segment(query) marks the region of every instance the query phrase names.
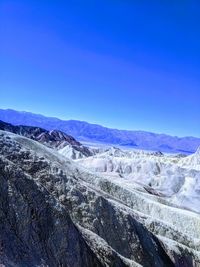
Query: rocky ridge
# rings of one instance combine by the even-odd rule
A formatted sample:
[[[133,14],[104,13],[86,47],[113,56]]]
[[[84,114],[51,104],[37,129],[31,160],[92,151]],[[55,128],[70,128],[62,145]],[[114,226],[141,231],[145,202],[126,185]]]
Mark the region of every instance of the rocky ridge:
[[[27,138],[0,130],[0,148],[1,152],[0,171],[1,208],[0,219],[0,263],[9,266],[137,266],[154,267],[170,266],[185,267],[200,266],[200,218],[198,214],[171,206],[161,197],[150,194],[138,188],[131,188],[113,181],[111,178],[96,174],[86,169],[79,164],[68,159],[54,150]]]
[[[49,131],[42,128],[38,127],[19,125],[16,126],[2,121],[0,121],[0,130],[8,131],[16,134],[21,135],[39,142],[49,147],[54,148],[60,151],[60,153],[64,155],[73,159],[75,159],[87,157],[92,155],[92,153],[88,148],[84,146],[74,138],[71,136],[66,134],[61,131],[55,130],[51,130]]]
[[[90,170],[105,176],[111,179],[120,185],[126,186],[130,188],[138,188],[143,191],[159,196],[163,196],[163,201],[167,202],[171,205],[176,205],[181,208],[189,209],[200,213],[200,196],[199,192],[200,184],[200,165],[199,154],[198,150],[195,154],[189,156],[166,154],[159,152],[149,152],[136,150],[128,151],[117,148],[113,148],[84,159],[80,159],[75,162],[77,162]]]

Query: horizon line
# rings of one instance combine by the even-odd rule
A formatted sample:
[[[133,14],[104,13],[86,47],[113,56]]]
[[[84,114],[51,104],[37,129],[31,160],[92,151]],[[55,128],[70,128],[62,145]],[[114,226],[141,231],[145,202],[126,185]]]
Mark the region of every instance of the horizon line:
[[[85,120],[69,119],[62,119],[58,117],[52,116],[44,115],[40,113],[35,113],[31,111],[20,110],[16,110],[11,108],[0,108],[0,110],[9,111],[9,110],[12,111],[22,113],[27,113],[35,115],[40,116],[47,118],[54,119],[62,121],[75,121],[85,123],[92,125],[98,126],[112,130],[124,131],[131,132],[140,132],[153,134],[160,135],[170,136],[176,138],[193,138],[200,139],[200,137],[196,136],[189,135],[181,136],[170,134],[168,134],[160,132],[156,132],[145,130],[122,129],[118,128],[114,128],[100,124],[86,121]]]

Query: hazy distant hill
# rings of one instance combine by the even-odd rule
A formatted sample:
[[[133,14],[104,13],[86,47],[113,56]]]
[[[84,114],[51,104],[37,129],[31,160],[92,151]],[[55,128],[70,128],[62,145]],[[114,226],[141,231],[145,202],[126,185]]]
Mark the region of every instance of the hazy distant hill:
[[[190,137],[184,137],[180,138],[163,134],[158,134],[142,131],[132,131],[113,129],[107,128],[99,125],[93,124],[86,122],[74,120],[61,120],[57,118],[47,117],[41,115],[35,114],[28,112],[21,112],[9,109],[5,110],[0,109],[0,120],[6,121],[15,125],[23,124],[24,125],[35,126],[44,128],[48,130],[56,129],[64,132],[72,136],[81,141],[101,142],[116,145],[121,145],[153,150],[158,150],[162,151],[188,153],[195,152],[200,145],[200,138]]]

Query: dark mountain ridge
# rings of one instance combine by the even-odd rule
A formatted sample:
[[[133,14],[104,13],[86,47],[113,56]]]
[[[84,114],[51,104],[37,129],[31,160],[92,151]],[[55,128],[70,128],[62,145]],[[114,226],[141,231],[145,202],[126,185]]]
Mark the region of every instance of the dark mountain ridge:
[[[141,131],[135,131],[112,129],[104,127],[99,125],[93,124],[87,122],[72,120],[63,120],[59,119],[31,113],[29,112],[21,112],[13,110],[8,109],[6,110],[0,109],[0,119],[7,122],[17,125],[19,124],[35,126],[44,128],[48,130],[55,129],[59,130],[71,135],[80,141],[99,142],[107,144],[117,145],[128,146],[141,149],[154,150],[159,150],[163,152],[178,152],[191,153],[195,152],[200,145],[200,138],[192,137],[182,137],[172,136],[164,134],[158,134],[149,132]]]
[[[0,120],[0,130],[11,132],[31,139],[39,142],[49,147],[53,148],[60,149],[66,146],[70,146],[77,151],[81,152],[83,155],[87,156],[91,156],[91,152],[88,148],[84,146],[74,138],[71,136],[58,130],[51,130],[49,131],[39,127],[26,126],[22,125],[13,125]]]

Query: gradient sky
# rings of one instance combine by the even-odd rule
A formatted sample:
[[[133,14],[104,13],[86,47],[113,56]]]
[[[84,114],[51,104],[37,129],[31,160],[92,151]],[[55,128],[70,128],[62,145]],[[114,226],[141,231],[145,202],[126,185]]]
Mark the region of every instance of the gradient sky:
[[[0,108],[10,108],[18,110],[24,110],[65,119],[76,119],[101,124],[105,126],[124,129],[143,130],[182,136],[189,135],[200,136],[200,5],[200,1],[171,1],[97,0],[63,1],[55,0],[11,1],[0,0]]]

